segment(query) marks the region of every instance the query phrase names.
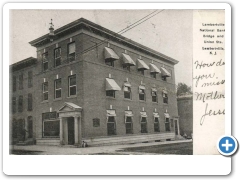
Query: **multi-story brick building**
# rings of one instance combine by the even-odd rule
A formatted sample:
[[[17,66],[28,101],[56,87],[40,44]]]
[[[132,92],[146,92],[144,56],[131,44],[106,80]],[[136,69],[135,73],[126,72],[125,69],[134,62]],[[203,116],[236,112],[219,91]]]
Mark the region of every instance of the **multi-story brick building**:
[[[178,124],[178,118],[177,101],[175,91],[175,81],[174,66],[178,61],[137,43],[87,20],[81,18],[54,31],[51,25],[49,33],[30,42],[37,50],[37,59],[30,58],[11,65],[12,74],[9,86],[13,86],[11,94],[11,102],[12,111],[10,115],[11,129],[13,140],[19,140],[23,137],[25,127],[27,140],[34,141],[38,144],[81,144],[82,140],[91,145],[110,143],[125,143],[171,139],[175,138],[175,128]],[[18,104],[18,111],[15,109]]]

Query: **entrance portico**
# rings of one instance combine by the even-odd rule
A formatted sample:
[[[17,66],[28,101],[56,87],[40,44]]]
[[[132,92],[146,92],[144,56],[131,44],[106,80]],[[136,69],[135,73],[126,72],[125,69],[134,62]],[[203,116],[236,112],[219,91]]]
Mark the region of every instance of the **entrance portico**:
[[[67,102],[66,101],[63,107],[59,109],[58,114],[59,112],[60,126],[60,144],[63,145],[77,145],[77,146],[81,145],[82,140],[81,123],[81,116],[82,108],[77,105],[73,103]]]

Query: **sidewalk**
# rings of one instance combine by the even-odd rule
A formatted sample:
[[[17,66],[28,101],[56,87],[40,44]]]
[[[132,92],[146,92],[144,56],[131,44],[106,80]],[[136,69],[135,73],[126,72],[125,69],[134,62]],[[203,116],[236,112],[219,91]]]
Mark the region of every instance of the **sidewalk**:
[[[148,143],[128,144],[123,145],[103,146],[93,147],[81,148],[77,148],[74,146],[66,146],[68,145],[62,146],[50,146],[38,145],[20,146],[12,145],[10,146],[10,150],[14,150],[33,151],[42,151],[37,153],[40,155],[81,155],[106,154],[112,154],[110,155],[118,154],[122,155],[124,154],[128,155],[133,154],[149,154],[154,155],[153,153],[149,153],[129,152],[117,152],[117,151],[125,148],[136,147],[153,146],[157,145],[170,144],[179,143],[192,142],[192,140],[179,140],[175,141],[171,141],[159,142]]]

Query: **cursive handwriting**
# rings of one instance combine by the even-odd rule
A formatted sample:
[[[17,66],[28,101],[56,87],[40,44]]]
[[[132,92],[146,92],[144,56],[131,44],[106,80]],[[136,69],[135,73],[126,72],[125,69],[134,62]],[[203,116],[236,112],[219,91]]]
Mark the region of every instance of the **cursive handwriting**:
[[[211,74],[212,73],[208,74],[200,75],[194,77],[193,79],[196,79],[195,85],[197,88],[198,84],[199,80],[207,79],[216,77],[215,76],[215,73]]]
[[[207,63],[203,63],[203,61],[199,62],[200,61],[196,61],[193,63],[197,66],[194,68],[199,69],[207,67],[211,67],[215,65],[216,66],[221,66],[225,65],[225,63],[224,61],[223,63],[221,58],[218,62]]]
[[[196,100],[200,100],[201,102],[201,99],[203,103],[207,100],[213,100],[225,98],[225,95],[221,93],[220,93],[217,91],[214,92],[213,90],[212,92],[206,93],[201,93],[195,92],[196,96]]]
[[[202,116],[200,120],[200,125],[203,125],[204,121],[206,116],[210,116],[221,115],[225,115],[225,109],[221,111],[221,110],[216,111],[210,110],[212,109],[208,110],[208,103],[206,103],[205,114],[203,115]]]

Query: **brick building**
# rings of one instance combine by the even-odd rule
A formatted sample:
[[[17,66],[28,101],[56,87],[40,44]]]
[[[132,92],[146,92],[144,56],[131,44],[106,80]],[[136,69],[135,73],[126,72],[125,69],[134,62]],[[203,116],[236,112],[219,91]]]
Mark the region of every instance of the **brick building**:
[[[12,90],[10,98],[11,105],[10,122],[11,142],[23,141],[25,128],[25,142],[35,142],[39,144],[49,144],[53,145],[66,144],[80,145],[83,139],[90,145],[94,145],[114,143],[125,143],[174,139],[178,123],[178,116],[177,101],[175,91],[175,81],[174,66],[178,61],[135,42],[104,28],[85,19],[81,18],[56,30],[51,26],[50,33],[29,42],[32,46],[36,47],[37,58],[29,58],[14,64],[10,66],[11,72],[10,86]]]
[[[193,95],[191,94],[185,94],[187,95],[182,95],[177,97],[178,111],[179,117],[179,121],[180,135],[184,136],[184,134],[188,136],[187,137],[191,138],[192,137],[193,129]]]

